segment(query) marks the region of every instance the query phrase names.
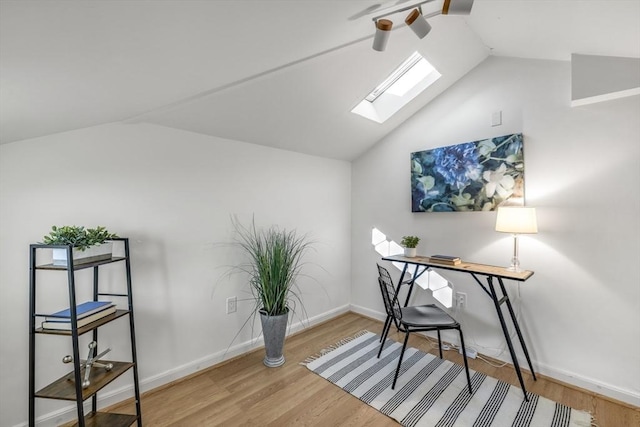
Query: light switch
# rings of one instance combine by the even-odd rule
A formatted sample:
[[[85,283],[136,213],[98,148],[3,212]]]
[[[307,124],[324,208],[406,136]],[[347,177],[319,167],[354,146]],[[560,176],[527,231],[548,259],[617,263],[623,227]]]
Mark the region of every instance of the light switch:
[[[491,126],[498,126],[502,124],[502,113],[501,111],[497,111],[492,113],[491,124]]]

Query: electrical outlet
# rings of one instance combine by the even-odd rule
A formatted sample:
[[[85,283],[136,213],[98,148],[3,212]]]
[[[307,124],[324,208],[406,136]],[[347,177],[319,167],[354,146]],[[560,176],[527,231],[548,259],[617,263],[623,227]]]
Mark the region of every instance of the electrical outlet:
[[[464,309],[467,305],[467,294],[462,292],[456,292],[455,297],[455,301],[456,307]]]
[[[476,358],[478,354],[477,350],[471,347],[465,346],[466,357],[474,359]],[[459,352],[462,356],[462,347],[459,348]]]
[[[229,314],[233,313],[237,311],[237,298],[238,297],[234,296],[226,299],[226,313]]]

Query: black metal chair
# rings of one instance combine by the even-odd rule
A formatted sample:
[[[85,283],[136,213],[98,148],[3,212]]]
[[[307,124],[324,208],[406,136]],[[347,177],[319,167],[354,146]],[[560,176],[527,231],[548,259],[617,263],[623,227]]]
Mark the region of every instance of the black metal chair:
[[[410,333],[414,332],[437,331],[440,358],[443,358],[440,330],[456,329],[459,333],[469,391],[472,394],[472,389],[463,335],[460,324],[443,310],[433,304],[427,305],[401,307],[398,301],[397,294],[390,276],[385,268],[378,265],[380,275],[378,279],[382,296],[387,314],[387,318],[381,339],[382,343],[377,357],[379,358],[383,350],[390,327],[393,322],[398,330],[405,333],[405,337],[391,389],[394,389],[400,369]]]

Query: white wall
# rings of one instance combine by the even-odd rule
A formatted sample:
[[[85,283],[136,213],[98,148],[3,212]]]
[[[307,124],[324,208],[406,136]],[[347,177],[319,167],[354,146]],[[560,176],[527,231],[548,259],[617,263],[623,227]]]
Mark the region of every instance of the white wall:
[[[640,226],[640,147],[640,100],[638,96],[581,107],[570,108],[570,63],[491,57],[359,159],[352,165],[352,303],[356,310],[373,315],[384,312],[377,286],[375,263],[380,261],[371,244],[371,228],[376,227],[397,242],[407,233],[422,237],[418,252],[425,255],[440,253],[459,255],[467,261],[508,266],[512,249],[510,236],[493,231],[496,212],[450,213],[411,213],[410,188],[410,152],[519,132],[523,132],[527,205],[537,207],[539,234],[521,237],[520,256],[523,267],[535,271],[535,275],[521,286],[509,281],[506,285],[516,299],[520,287],[520,321],[537,371],[640,406]],[[501,331],[489,298],[469,276],[447,272],[457,291],[468,293],[468,309],[454,313],[462,322],[467,341],[482,353],[509,361]],[[491,127],[491,112],[502,111],[503,126]],[[431,297],[422,294],[415,301],[428,301]]]
[[[111,124],[0,146],[0,293],[0,359],[0,426],[12,426],[27,420],[28,386],[28,244],[41,241],[52,225],[101,225],[131,240],[135,315],[141,384],[144,391],[249,349],[252,331],[247,327],[234,341],[234,337],[249,314],[248,289],[240,276],[225,277],[228,267],[238,262],[239,254],[224,243],[232,240],[231,214],[248,224],[254,214],[258,225],[275,225],[309,234],[317,242],[300,285],[309,320],[320,321],[348,308],[350,271],[350,164],[234,141],[220,139],[153,125],[131,125]],[[37,387],[41,387],[69,371],[60,359],[71,351],[70,339],[38,335]],[[39,271],[39,311],[62,309],[69,305],[64,274]],[[100,330],[100,347],[113,347],[110,359],[127,360],[129,346],[123,338],[128,322],[119,321]],[[56,424],[75,413],[64,413],[69,404],[37,399],[37,416],[46,418],[42,425]],[[130,395],[131,374],[126,374],[106,390],[107,404]],[[101,271],[101,282],[113,290],[125,274],[120,263]],[[225,315],[225,298],[235,295],[239,297],[238,314]],[[80,295],[90,296],[90,271],[83,270],[79,276],[85,285]],[[83,335],[81,355],[89,337]]]

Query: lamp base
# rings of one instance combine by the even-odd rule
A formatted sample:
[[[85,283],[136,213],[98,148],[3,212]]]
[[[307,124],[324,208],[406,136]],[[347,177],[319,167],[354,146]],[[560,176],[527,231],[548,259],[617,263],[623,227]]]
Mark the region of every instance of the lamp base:
[[[516,256],[514,256],[511,261],[511,263],[510,267],[507,267],[506,270],[509,271],[517,272],[521,272],[523,271],[520,267],[520,263],[518,257]]]

